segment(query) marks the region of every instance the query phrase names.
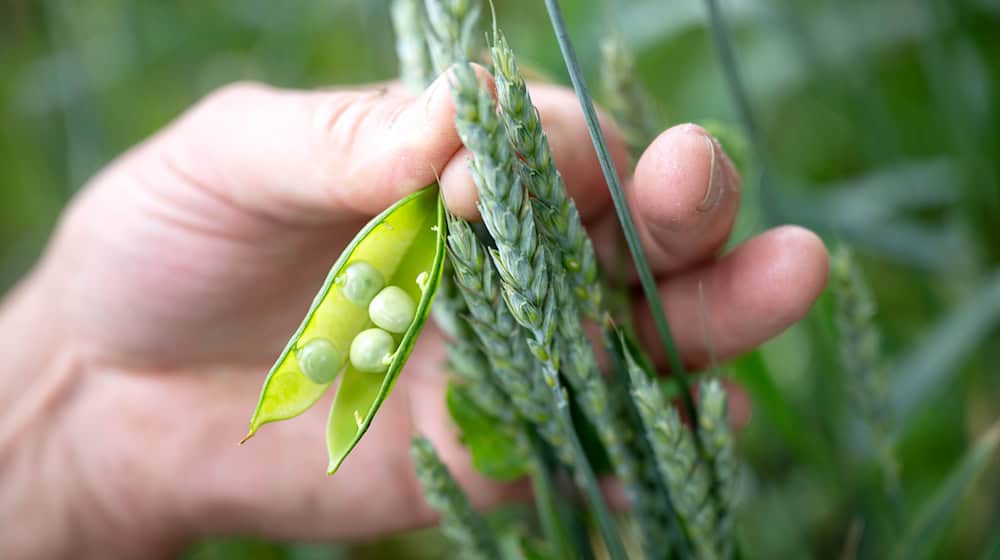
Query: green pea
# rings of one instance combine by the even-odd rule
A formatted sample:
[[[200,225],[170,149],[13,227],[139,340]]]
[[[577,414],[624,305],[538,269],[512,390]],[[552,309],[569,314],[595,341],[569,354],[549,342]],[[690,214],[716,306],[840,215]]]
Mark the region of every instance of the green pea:
[[[380,373],[386,370],[391,360],[395,344],[391,335],[387,332],[379,328],[372,328],[359,333],[352,342],[350,349],[350,360],[353,366],[360,371],[372,373]]]
[[[432,185],[401,200],[369,222],[343,252],[331,269],[305,317],[268,374],[250,424],[248,439],[264,424],[289,419],[302,413],[318,401],[336,376],[324,363],[343,364],[345,348],[349,357],[336,390],[327,428],[327,444],[330,462],[329,473],[334,473],[366,431],[373,417],[389,393],[405,363],[427,318],[442,272],[445,255],[445,217],[437,185]],[[353,341],[373,326],[367,305],[388,284],[412,289],[410,303],[416,302],[410,318],[396,336],[381,331],[389,340],[388,351],[380,355],[378,345],[367,341],[364,364],[374,366],[376,355],[387,356],[388,364],[375,371],[364,371],[353,362]]]
[[[370,318],[376,325],[389,332],[398,333],[404,332],[412,321],[415,314],[415,305],[412,298],[402,289],[397,286],[388,286],[382,290],[372,299],[368,309]]]
[[[338,279],[342,291],[347,299],[358,306],[367,306],[381,289],[385,286],[385,281],[381,273],[372,265],[364,261],[358,261],[349,265]]]
[[[336,346],[329,340],[324,338],[314,338],[296,351],[296,359],[302,373],[316,384],[327,384],[333,381],[340,372],[346,361],[344,353],[338,350]]]

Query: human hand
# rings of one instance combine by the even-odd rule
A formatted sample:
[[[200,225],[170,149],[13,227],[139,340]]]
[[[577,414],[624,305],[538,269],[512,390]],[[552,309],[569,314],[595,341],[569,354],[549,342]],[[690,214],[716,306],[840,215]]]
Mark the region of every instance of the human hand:
[[[433,326],[427,327],[396,387],[363,440],[333,478],[327,477],[323,438],[327,406],[320,404],[295,420],[266,426],[250,444],[238,447],[266,371],[295,328],[333,261],[363,222],[396,200],[439,178],[449,208],[473,219],[475,191],[455,126],[448,85],[442,77],[416,99],[393,87],[300,93],[241,83],[214,93],[159,134],[122,156],[88,185],[68,209],[42,261],[0,311],[1,338],[15,343],[0,376],[0,403],[9,419],[0,430],[0,510],[18,512],[19,523],[0,530],[0,546],[50,555],[154,556],[204,534],[251,533],[282,539],[352,539],[416,526],[433,520],[412,473],[407,444],[414,432],[428,435],[476,504],[485,507],[517,491],[479,478],[455,438],[444,408],[443,338]],[[630,203],[684,358],[694,369],[707,363],[706,329],[714,356],[724,358],[753,348],[801,318],[826,280],[826,252],[816,236],[795,226],[769,230],[719,258],[739,205],[739,178],[718,145],[699,126],[681,125],[665,132],[646,150],[627,186]],[[551,85],[532,88],[560,169],[603,258],[612,258],[615,217],[573,93]],[[626,169],[623,142],[607,127],[619,169]],[[639,309],[638,328],[654,340],[652,321]]]

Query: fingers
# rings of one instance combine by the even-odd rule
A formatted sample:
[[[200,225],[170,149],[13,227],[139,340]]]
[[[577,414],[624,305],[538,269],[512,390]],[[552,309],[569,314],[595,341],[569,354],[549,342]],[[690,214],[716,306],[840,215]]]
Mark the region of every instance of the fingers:
[[[572,91],[563,87],[543,84],[531,84],[530,93],[532,100],[537,108],[551,148],[556,165],[562,176],[569,194],[573,198],[582,217],[586,218],[607,210],[610,198],[580,107]],[[478,212],[475,206],[478,196],[468,165],[471,153],[463,148],[451,158],[441,175],[441,186],[449,206],[454,212],[467,219],[478,219]],[[628,170],[628,153],[621,136],[608,119],[602,118],[602,128],[607,138],[612,155],[619,173]]]
[[[766,232],[746,242],[718,260],[673,277],[661,287],[660,294],[679,349],[685,362],[696,369],[707,365],[711,355],[720,360],[742,353],[772,338],[803,317],[825,286],[828,272],[827,253],[822,241],[810,231],[794,226],[783,226]],[[648,308],[643,304],[636,314],[640,337],[659,363],[666,362]]]
[[[722,379],[721,381],[727,393],[727,404],[729,420],[734,431],[738,433],[742,431],[750,422],[752,410],[750,398],[745,389],[738,383],[731,379]]]
[[[373,215],[405,195],[435,181],[437,174],[461,145],[453,126],[454,114],[446,82],[443,76],[416,98],[394,88],[308,92],[283,90],[250,83],[233,84],[211,94],[139,152],[156,159],[184,178],[246,208],[282,218],[325,222],[360,215]]]
[[[440,178],[449,206],[460,215],[475,217],[476,191],[468,169],[468,152],[463,150],[454,126],[454,108],[449,94],[448,75],[441,76],[417,98],[393,88],[303,92],[246,83],[230,85],[209,96],[125,161],[148,167],[151,161],[183,179],[244,208],[285,219],[324,223],[375,214],[403,196]],[[547,130],[557,166],[563,171],[568,188],[585,216],[606,207],[608,195],[577,103],[569,89],[539,85],[533,89],[543,122]],[[628,158],[619,134],[610,126],[604,127],[619,166],[623,169]]]
[[[698,125],[687,124],[674,127],[664,132],[648,147],[637,165],[633,180],[625,192],[641,240],[651,267],[657,275],[684,268],[710,258],[723,246],[732,228],[739,206],[740,177],[717,141]],[[617,249],[612,243],[616,236],[611,234],[618,228],[615,216],[609,215],[598,227],[599,242],[597,248],[607,263]]]

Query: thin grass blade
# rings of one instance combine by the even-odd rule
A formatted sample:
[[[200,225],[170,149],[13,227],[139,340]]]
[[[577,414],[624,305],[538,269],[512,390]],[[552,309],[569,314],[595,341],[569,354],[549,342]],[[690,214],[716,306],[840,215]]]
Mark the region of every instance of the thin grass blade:
[[[1000,442],[1000,420],[980,437],[918,513],[894,550],[892,558],[896,560],[915,560],[929,556],[934,549],[935,545],[950,523],[961,502],[962,498],[975,482],[979,475],[984,471]]]
[[[552,26],[555,33],[569,74],[583,111],[589,133],[599,160],[632,256],[640,281],[654,320],[660,340],[667,354],[670,367],[680,386],[686,411],[692,419],[697,420],[697,413],[686,376],[686,372],[668,323],[648,261],[626,201],[625,195],[598,120],[594,104],[575,53],[558,0],[545,0]]]
[[[891,375],[890,403],[894,416],[894,426],[901,432],[905,431],[907,423],[917,410],[945,385],[963,362],[963,358],[991,333],[1000,322],[1000,271],[987,278],[975,293],[949,315],[911,351],[900,359],[895,366]]]

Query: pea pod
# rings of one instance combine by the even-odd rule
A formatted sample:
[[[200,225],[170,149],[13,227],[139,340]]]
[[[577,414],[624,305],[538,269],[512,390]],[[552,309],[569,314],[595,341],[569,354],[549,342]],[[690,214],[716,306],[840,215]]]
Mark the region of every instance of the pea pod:
[[[291,418],[307,410],[319,399],[343,369],[343,378],[336,392],[328,423],[327,440],[330,461],[329,474],[333,473],[363,435],[404,365],[427,318],[442,272],[445,255],[445,219],[437,185],[431,185],[401,200],[369,222],[348,246],[335,263],[297,331],[293,335],[267,376],[244,443],[264,424]],[[384,331],[380,326],[388,326],[393,332]]]

